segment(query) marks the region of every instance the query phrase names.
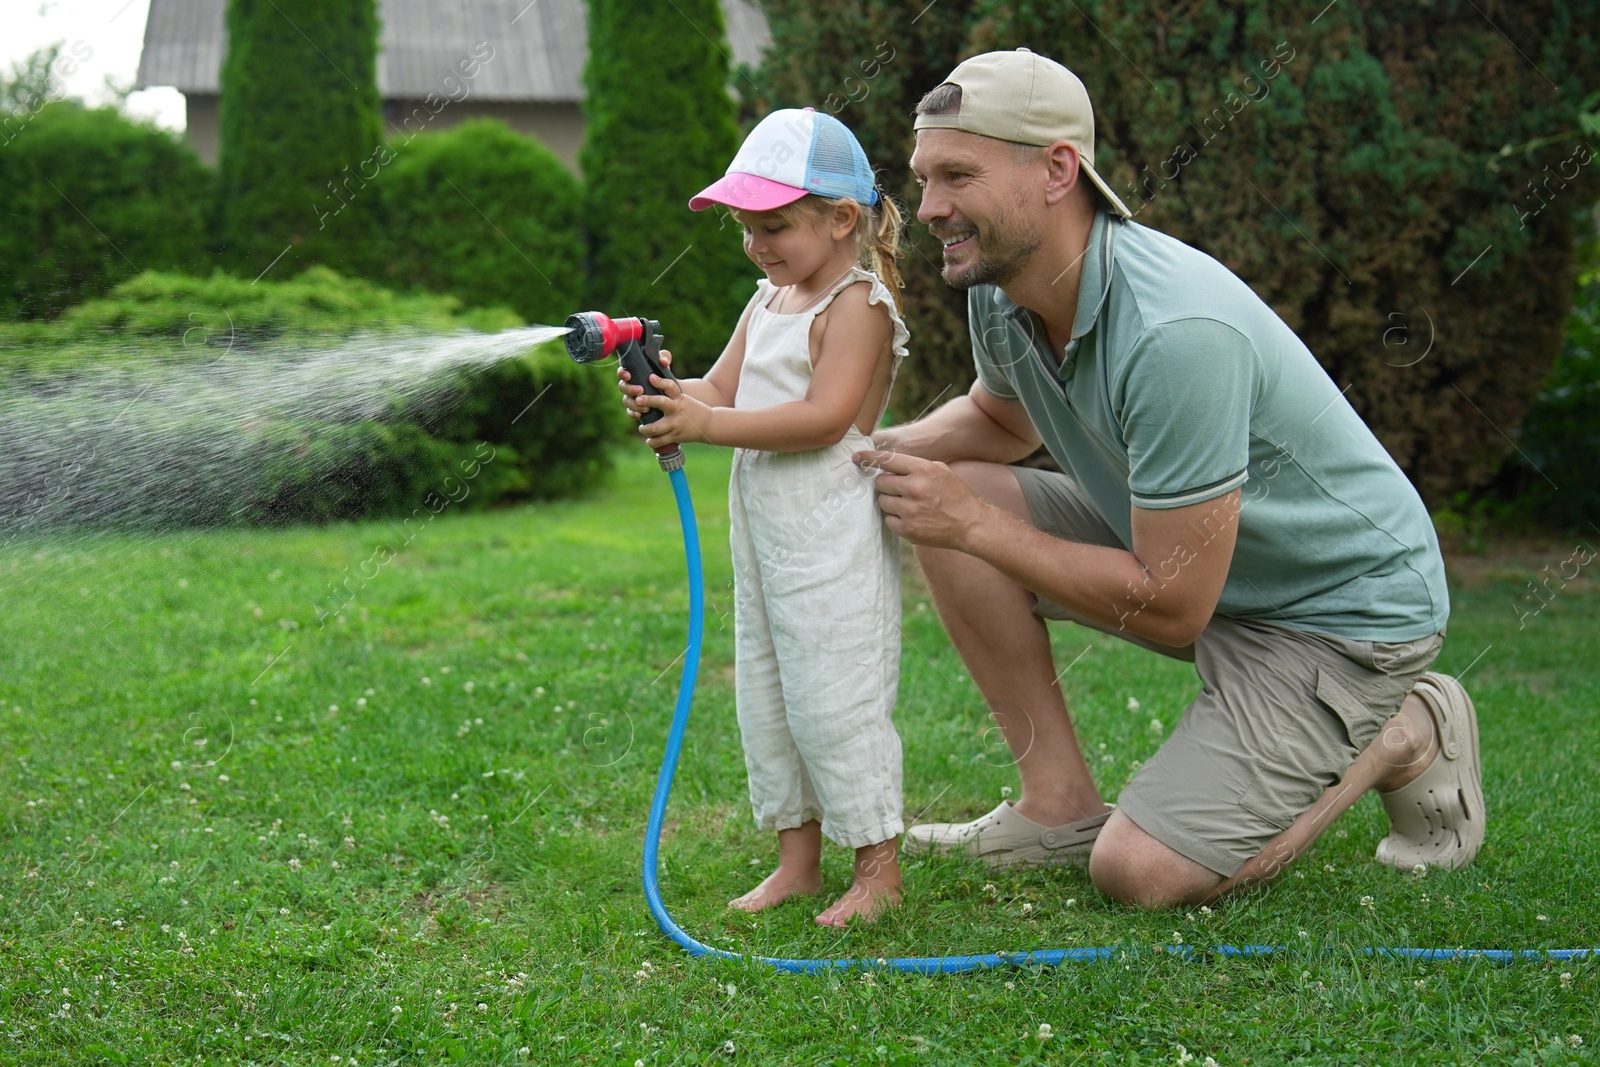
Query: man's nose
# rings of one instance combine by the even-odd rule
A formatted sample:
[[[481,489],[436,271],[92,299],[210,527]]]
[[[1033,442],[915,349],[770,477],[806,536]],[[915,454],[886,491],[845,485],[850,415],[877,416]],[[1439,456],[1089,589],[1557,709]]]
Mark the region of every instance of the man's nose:
[[[948,214],[948,205],[936,194],[932,188],[925,187],[918,205],[916,216],[919,222],[926,224],[934,220],[944,217]]]

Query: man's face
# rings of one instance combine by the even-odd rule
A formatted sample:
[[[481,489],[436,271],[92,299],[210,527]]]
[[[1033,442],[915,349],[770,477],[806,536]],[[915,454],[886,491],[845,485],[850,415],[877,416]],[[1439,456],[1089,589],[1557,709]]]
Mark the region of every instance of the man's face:
[[[962,289],[981,284],[1003,285],[1023,270],[1042,242],[1029,190],[1038,184],[1038,175],[1015,145],[957,130],[929,129],[918,131],[911,166],[923,193],[917,216],[944,245],[942,275],[949,285]]]

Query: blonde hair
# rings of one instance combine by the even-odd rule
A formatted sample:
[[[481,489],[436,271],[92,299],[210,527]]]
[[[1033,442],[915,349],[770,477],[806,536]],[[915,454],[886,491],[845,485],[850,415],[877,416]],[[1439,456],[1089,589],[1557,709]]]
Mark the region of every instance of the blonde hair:
[[[905,285],[898,267],[901,250],[900,241],[904,225],[903,217],[895,202],[880,190],[877,204],[868,207],[849,197],[832,199],[812,194],[771,211],[788,226],[811,226],[828,218],[838,204],[851,203],[857,208],[857,222],[852,232],[856,240],[859,264],[876,274],[890,291],[897,312],[901,311],[901,291]],[[735,210],[734,217],[741,222],[751,213]]]

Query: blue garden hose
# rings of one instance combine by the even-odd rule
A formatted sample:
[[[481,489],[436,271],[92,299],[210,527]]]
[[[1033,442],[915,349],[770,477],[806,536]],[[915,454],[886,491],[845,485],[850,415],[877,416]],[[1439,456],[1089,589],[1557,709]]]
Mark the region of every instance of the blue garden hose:
[[[965,972],[1005,966],[1047,966],[1103,960],[1131,950],[1119,946],[1091,947],[951,956],[844,959],[795,959],[746,955],[715,949],[696,940],[678,926],[663,903],[658,882],[659,848],[664,816],[687,725],[700,658],[704,608],[703,576],[698,532],[686,477],[680,465],[669,473],[682,527],[689,582],[690,608],[688,639],[678,696],[649,817],[643,851],[643,885],[648,907],[663,932],[692,956],[755,961],[788,973],[818,973],[827,971],[876,968],[928,974]],[[1520,959],[1568,960],[1600,954],[1600,949],[1477,949],[1365,947],[1353,950],[1365,955],[1434,960],[1477,958],[1501,964]],[[1287,947],[1264,945],[1242,946],[1223,945],[1210,947],[1174,946],[1152,950],[1191,959],[1209,956],[1246,957],[1288,952]]]

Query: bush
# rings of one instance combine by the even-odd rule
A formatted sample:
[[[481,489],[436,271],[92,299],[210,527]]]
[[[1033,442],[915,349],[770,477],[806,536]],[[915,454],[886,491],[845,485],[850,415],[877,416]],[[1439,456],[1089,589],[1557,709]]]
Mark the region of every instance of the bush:
[[[1472,4],[1338,4],[1306,21],[1265,0],[1229,0],[1209,6],[1205,19],[1171,18],[1168,6],[1136,0],[1086,0],[1076,8],[995,0],[934,5],[906,32],[899,31],[907,6],[892,0],[814,3],[768,0],[774,40],[765,74],[782,103],[858,99],[841,111],[879,167],[894,174],[915,143],[909,116],[917,101],[967,54],[1024,45],[1061,61],[1083,78],[1097,109],[1096,166],[1143,222],[1207,251],[1235,271],[1299,333],[1420,490],[1435,503],[1489,479],[1510,449],[1503,433],[1513,433],[1557,352],[1571,291],[1574,218],[1600,195],[1600,167],[1573,165],[1577,137],[1553,135],[1571,128],[1583,89],[1600,83],[1600,43],[1582,28],[1581,4],[1544,0],[1498,9],[1492,24]],[[907,306],[919,374],[903,375],[894,410],[910,416],[943,390],[958,391],[973,379],[959,295],[937,277],[938,253],[918,226],[908,267]],[[897,50],[875,79],[862,78],[879,40]],[[907,179],[903,193],[914,207],[917,190]]]
[[[223,266],[251,279],[284,254],[274,269],[281,277],[322,262],[348,273],[370,273],[389,260],[379,195],[370,186],[392,152],[384,143],[376,75],[378,23],[374,0],[229,0],[226,16],[228,48],[220,78],[217,235],[223,247]]]
[[[210,196],[211,178],[194,153],[165,131],[129,120],[110,108],[88,109],[70,101],[58,101],[8,117],[0,158],[0,319],[44,319],[85,298],[100,295],[140,271],[207,270],[203,209]]]
[[[720,354],[754,288],[757,271],[743,256],[740,231],[721,211],[689,212],[688,199],[724,172],[739,144],[730,97],[722,12],[716,0],[677,0],[669,5],[650,0],[593,0],[588,4],[590,55],[585,71],[587,129],[580,156],[592,242],[590,306],[605,312],[659,318],[680,373],[702,374]]]
[[[497,120],[472,120],[446,132],[421,134],[396,149],[397,157],[380,178],[397,244],[394,260],[385,274],[393,281],[453,295],[473,305],[503,304],[532,321],[558,324],[581,308],[583,255],[580,183],[552,153],[535,141],[511,131]]]
[[[558,343],[514,351],[498,361],[442,358],[470,324],[495,332],[521,323],[503,307],[463,313],[454,297],[396,295],[317,267],[290,282],[250,284],[222,274],[205,281],[166,274],[131,282],[53,322],[0,327],[0,402],[10,442],[0,442],[0,525],[11,531],[65,523],[144,526],[327,521],[369,515],[402,515],[433,506],[474,509],[509,500],[570,495],[603,484],[623,419],[609,375],[573,364]],[[487,350],[471,341],[467,355]]]

